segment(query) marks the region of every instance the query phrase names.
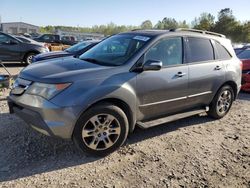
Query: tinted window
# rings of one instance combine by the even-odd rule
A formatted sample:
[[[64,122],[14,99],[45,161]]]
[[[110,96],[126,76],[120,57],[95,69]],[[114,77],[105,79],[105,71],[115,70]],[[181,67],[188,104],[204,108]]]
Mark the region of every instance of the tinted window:
[[[6,36],[7,35],[0,34],[0,44],[9,43],[10,41],[10,37]]]
[[[150,60],[158,60],[162,61],[163,65],[164,66],[180,64],[182,64],[182,38],[180,37],[176,38],[171,38],[165,39],[161,41],[152,47],[150,49],[145,55],[145,61]]]
[[[212,45],[209,39],[198,38],[194,38],[190,37],[189,39],[188,37],[189,51],[189,55],[188,53],[189,58],[189,62],[196,62],[205,61],[214,60],[214,53]]]
[[[231,56],[227,50],[226,50],[224,46],[223,46],[217,42],[215,42],[216,49],[218,54],[217,53],[218,59],[230,59],[231,57]]]
[[[80,56],[80,59],[82,59],[86,61],[91,61],[91,62],[100,64],[105,65],[116,66],[124,64],[129,58],[130,58],[150,40],[150,38],[145,36],[129,35],[115,35],[101,42]]]
[[[239,54],[237,55],[239,59],[250,59],[250,49],[246,49],[248,50],[245,50]]]
[[[244,49],[240,48],[241,49],[234,49],[234,50],[236,54],[236,55],[242,52]]]
[[[24,38],[20,37],[15,37],[17,38],[23,42],[28,43],[32,43],[30,41]]]

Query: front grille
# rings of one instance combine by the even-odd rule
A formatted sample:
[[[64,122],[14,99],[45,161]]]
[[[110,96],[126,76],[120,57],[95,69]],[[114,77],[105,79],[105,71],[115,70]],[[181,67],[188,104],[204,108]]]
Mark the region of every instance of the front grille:
[[[20,78],[17,78],[14,83],[12,87],[11,94],[16,95],[22,95],[28,88],[31,84],[32,83],[31,81]]]

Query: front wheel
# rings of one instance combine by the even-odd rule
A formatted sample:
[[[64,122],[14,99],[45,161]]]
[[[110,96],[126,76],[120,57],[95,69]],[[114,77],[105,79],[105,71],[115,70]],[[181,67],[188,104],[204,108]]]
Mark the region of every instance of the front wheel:
[[[208,115],[216,119],[219,119],[223,117],[227,114],[231,107],[234,99],[234,93],[232,87],[228,85],[224,86],[218,91],[213,100],[211,104],[210,105],[210,109],[208,113]]]
[[[125,141],[127,137],[129,129],[128,121],[126,116],[124,112],[118,107],[108,103],[102,104],[94,106],[81,115],[78,121],[77,121],[75,129],[73,135],[73,140],[78,147],[82,150],[93,155],[104,156],[114,151],[122,145]]]
[[[29,53],[25,56],[25,60],[24,58],[26,64],[28,64],[28,65],[32,63],[32,61],[33,57],[37,54],[33,53]]]

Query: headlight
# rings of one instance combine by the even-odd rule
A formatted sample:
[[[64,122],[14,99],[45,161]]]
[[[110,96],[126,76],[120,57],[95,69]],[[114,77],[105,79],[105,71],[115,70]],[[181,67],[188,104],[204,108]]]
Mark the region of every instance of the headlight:
[[[42,47],[41,50],[42,54],[43,53],[49,52],[49,49],[46,47]]]
[[[71,85],[71,83],[53,84],[38,83],[34,83],[28,88],[27,93],[29,94],[38,95],[44,98],[49,100],[50,99],[65,89]]]

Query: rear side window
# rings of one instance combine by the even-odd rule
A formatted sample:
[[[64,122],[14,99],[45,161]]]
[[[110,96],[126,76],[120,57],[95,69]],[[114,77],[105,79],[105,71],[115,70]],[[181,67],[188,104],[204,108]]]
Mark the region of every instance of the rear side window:
[[[188,55],[189,63],[193,62],[197,62],[206,61],[214,60],[214,52],[213,47],[209,39],[198,38],[190,37],[188,39],[188,44],[189,48],[188,53],[189,51]]]
[[[223,46],[219,43],[215,41],[215,46],[217,51],[217,55],[216,59],[230,59],[231,57],[231,56],[227,50],[226,50],[224,46]]]

